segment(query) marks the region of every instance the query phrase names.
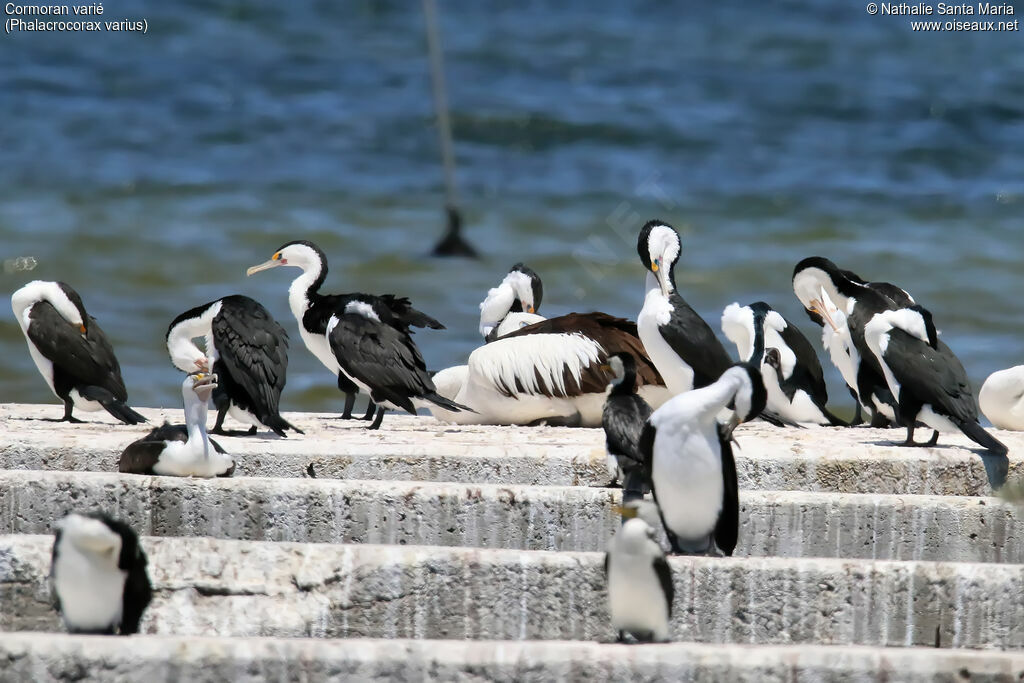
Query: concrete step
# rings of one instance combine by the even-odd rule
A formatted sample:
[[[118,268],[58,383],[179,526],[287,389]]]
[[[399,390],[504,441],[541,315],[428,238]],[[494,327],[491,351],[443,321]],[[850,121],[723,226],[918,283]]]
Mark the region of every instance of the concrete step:
[[[537,427],[446,426],[428,417],[389,416],[383,430],[369,433],[359,421],[341,421],[324,414],[287,414],[287,418],[307,431],[283,440],[268,434],[257,437],[220,437],[226,449],[239,456],[238,476],[307,477],[311,466],[316,477],[450,482],[598,486],[607,483],[602,430]],[[892,446],[902,435],[896,430],[826,428],[780,429],[756,422],[738,429],[737,467],[741,488],[750,489],[953,495],[990,495],[990,481],[1002,482],[1008,472],[1024,476],[1024,434],[1001,431],[996,435],[1011,447],[1010,460],[981,453],[964,436],[944,435],[941,447],[913,449]],[[120,451],[150,427],[114,425],[108,415],[89,414],[90,424],[74,425],[46,422],[38,418],[59,416],[59,407],[0,403],[0,425],[6,437],[0,448],[0,469],[115,471]],[[182,421],[181,410],[140,409],[153,423]]]
[[[664,645],[625,645],[554,641],[439,641],[351,639],[347,640],[133,636],[130,648],[117,638],[24,633],[0,637],[0,661],[6,662],[0,680],[46,682],[68,681],[74,671],[103,671],[103,679],[112,683],[146,682],[242,683],[293,680],[298,670],[309,680],[377,680],[470,682],[584,680],[596,683],[627,680],[697,680],[708,683],[789,683],[797,678],[803,683],[861,683],[890,680],[915,683],[960,679],[980,683],[1017,680],[1024,675],[1024,654],[985,651],[792,645],[764,646],[675,643]]]
[[[156,596],[141,625],[144,633],[187,635],[516,640],[613,640],[607,612],[602,554],[361,545],[301,544],[147,537],[141,542],[148,555]],[[1024,592],[1024,572],[1015,565],[765,558],[671,558],[676,593],[671,634],[676,641],[765,644],[808,643],[1003,649],[1024,647],[1024,602],[1014,598]],[[61,630],[50,602],[48,576],[52,536],[0,536],[0,630]]]
[[[0,533],[46,533],[67,510],[100,508],[126,520],[140,533],[164,536],[211,536],[219,538],[306,542],[339,542],[515,548],[538,550],[603,550],[619,523],[612,506],[620,501],[620,491],[607,489],[398,482],[245,478],[208,480],[99,473],[0,471]],[[992,498],[742,491],[738,555],[866,558],[1024,563],[1020,509]]]

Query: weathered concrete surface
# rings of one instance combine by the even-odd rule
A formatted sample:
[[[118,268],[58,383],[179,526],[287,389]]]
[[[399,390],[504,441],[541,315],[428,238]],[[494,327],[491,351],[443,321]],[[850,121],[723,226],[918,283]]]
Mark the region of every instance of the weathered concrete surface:
[[[334,415],[288,414],[287,418],[307,431],[284,440],[265,435],[255,438],[221,437],[227,450],[240,456],[237,474],[243,476],[307,477],[310,464],[317,477],[553,485],[603,485],[609,479],[604,464],[603,431],[594,429],[537,428],[445,425],[427,417],[389,415],[381,432],[368,432],[360,421],[338,421]],[[1000,481],[1006,470],[1024,477],[1024,434],[1000,431],[995,434],[1012,448],[1009,461],[978,453],[963,435],[943,435],[942,447],[907,449],[891,445],[903,436],[895,430],[825,428],[781,429],[754,422],[738,429],[737,465],[741,488],[872,493],[962,495],[989,495],[989,474]],[[37,418],[60,416],[60,407],[0,403],[0,429],[6,433],[0,448],[0,469],[29,469],[115,471],[120,450],[150,427],[115,425],[107,414],[87,414],[90,424],[74,425],[45,422]],[[165,419],[182,422],[181,410],[140,410],[156,425]]]
[[[144,537],[156,595],[141,625],[144,633],[194,635],[583,640],[613,640],[606,608],[602,554],[355,545],[267,543]],[[806,643],[1001,648],[1024,648],[1024,601],[1015,598],[1024,592],[1024,568],[1004,565],[765,558],[671,558],[676,594],[672,632],[674,640],[725,643]],[[59,630],[58,618],[49,603],[48,570],[52,538],[47,536],[0,536],[0,630]]]
[[[0,640],[0,683],[30,681],[45,683],[74,679],[81,673],[115,683],[190,681],[196,683],[345,680],[450,681],[460,683],[490,683],[552,681],[699,681],[713,683],[791,683],[797,670],[802,683],[872,683],[889,680],[917,683],[994,683],[1014,681],[1024,675],[1024,654],[912,648],[904,649],[831,646],[742,646],[679,643],[640,646],[556,641],[493,641],[339,640],[136,636],[127,641],[115,638],[40,634],[5,634]]]
[[[97,473],[0,471],[0,533],[48,533],[53,521],[71,509],[102,509],[128,521],[139,533],[166,536],[211,536],[219,538],[305,542],[345,542],[515,548],[539,550],[603,550],[619,522],[612,506],[620,501],[620,491],[607,489],[365,481],[274,479],[193,479]],[[745,491],[741,493],[741,528],[737,555],[768,555],[1024,563],[1024,527],[1021,509],[991,498]]]

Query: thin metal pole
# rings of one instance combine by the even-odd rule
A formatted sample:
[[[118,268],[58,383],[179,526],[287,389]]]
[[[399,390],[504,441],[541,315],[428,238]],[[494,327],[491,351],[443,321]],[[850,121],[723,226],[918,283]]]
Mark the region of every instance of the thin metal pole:
[[[435,0],[423,0],[425,17],[433,96],[437,120],[437,126],[444,170],[444,180],[446,204],[449,210],[456,209],[457,201],[455,179],[455,162],[444,75]]]

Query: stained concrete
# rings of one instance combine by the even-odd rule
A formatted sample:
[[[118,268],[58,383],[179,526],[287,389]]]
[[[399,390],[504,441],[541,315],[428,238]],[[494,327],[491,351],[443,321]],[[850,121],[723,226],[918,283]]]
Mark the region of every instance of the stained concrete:
[[[46,533],[67,510],[100,508],[127,520],[139,533],[166,536],[213,536],[218,538],[310,542],[346,542],[515,548],[541,550],[602,550],[619,522],[612,506],[620,502],[619,490],[572,487],[540,487],[401,482],[276,479],[195,479],[99,473],[0,471],[0,531],[7,533]],[[1024,562],[1023,528],[1020,508],[989,498],[742,491],[738,555],[767,555],[998,562]]]
[[[114,638],[36,634],[12,634],[0,638],[0,681],[48,683],[72,679],[85,670],[112,683],[191,681],[195,683],[331,680],[345,681],[384,680],[421,681],[434,680],[458,683],[532,683],[544,681],[699,681],[709,683],[792,683],[796,671],[802,683],[872,683],[889,680],[910,683],[1008,683],[1024,676],[1024,654],[914,648],[895,649],[831,646],[757,646],[680,643],[641,646],[555,641],[548,642],[282,639],[258,638],[235,639],[188,637],[135,636],[128,641]]]
[[[254,438],[218,437],[229,451],[239,456],[237,476],[308,477],[310,470],[319,478],[336,478],[548,485],[598,486],[607,483],[602,430],[538,427],[449,426],[428,417],[389,415],[382,431],[369,432],[360,421],[339,421],[334,414],[287,414],[286,418],[307,431],[282,439],[267,433]],[[900,430],[823,428],[781,429],[754,422],[736,430],[740,446],[736,453],[739,482],[742,489],[792,490],[907,494],[990,495],[992,478],[1001,483],[1007,472],[1024,476],[1024,434],[993,430],[1011,449],[1009,460],[986,455],[962,435],[943,435],[941,447],[908,449],[891,445],[902,438]],[[89,424],[73,425],[40,421],[60,416],[60,407],[0,403],[0,427],[6,434],[0,448],[0,468],[13,469],[115,471],[120,451],[150,427],[114,424],[107,414],[86,414]],[[154,425],[166,420],[182,422],[181,410],[139,409]]]
[[[149,537],[141,542],[148,555],[156,596],[141,625],[144,633],[191,635],[353,637],[476,639],[612,640],[604,586],[602,554],[454,548],[278,543]],[[1012,598],[1024,592],[1024,571],[1015,565],[768,558],[671,558],[676,593],[672,629],[674,640],[717,643],[809,643],[1002,649],[1024,647],[1024,602]],[[58,618],[49,603],[48,571],[51,536],[0,536],[0,630],[59,630]]]

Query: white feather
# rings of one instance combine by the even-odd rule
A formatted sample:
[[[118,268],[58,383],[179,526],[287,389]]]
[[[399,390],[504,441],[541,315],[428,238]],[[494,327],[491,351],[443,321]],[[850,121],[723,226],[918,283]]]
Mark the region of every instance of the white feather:
[[[633,518],[626,521],[613,538],[609,548],[608,577],[609,610],[613,630],[637,633],[651,632],[655,641],[667,641],[669,636],[669,605],[657,574],[654,569],[654,561],[663,555],[662,550],[649,534],[651,528],[643,519]]]
[[[1024,431],[1024,364],[992,373],[985,381],[979,393],[979,403],[982,411],[995,427],[1002,429]]]

